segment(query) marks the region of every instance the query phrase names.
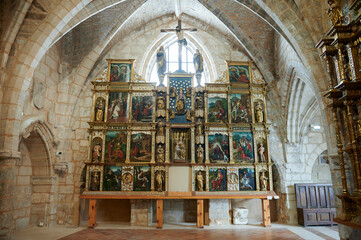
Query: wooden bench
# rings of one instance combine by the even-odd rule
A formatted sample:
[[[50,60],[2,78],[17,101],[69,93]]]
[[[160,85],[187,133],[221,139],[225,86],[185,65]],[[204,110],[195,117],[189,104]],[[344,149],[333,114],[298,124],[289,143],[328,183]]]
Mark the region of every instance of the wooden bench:
[[[272,191],[269,192],[249,192],[241,193],[237,192],[223,193],[217,193],[213,194],[208,192],[168,192],[147,194],[143,193],[126,192],[117,194],[111,193],[108,194],[103,192],[96,193],[92,192],[85,192],[79,197],[82,199],[89,199],[89,214],[88,227],[92,228],[96,227],[96,201],[99,199],[152,199],[156,200],[157,209],[156,212],[156,224],[157,228],[163,228],[163,199],[193,199],[197,200],[197,228],[204,228],[204,199],[262,199],[262,210],[263,218],[262,225],[265,227],[271,227],[270,207],[269,200],[270,200],[277,195]]]
[[[306,227],[313,225],[332,225],[337,224],[332,220],[336,215],[335,202],[332,184],[295,184],[295,189],[297,205],[298,223]]]

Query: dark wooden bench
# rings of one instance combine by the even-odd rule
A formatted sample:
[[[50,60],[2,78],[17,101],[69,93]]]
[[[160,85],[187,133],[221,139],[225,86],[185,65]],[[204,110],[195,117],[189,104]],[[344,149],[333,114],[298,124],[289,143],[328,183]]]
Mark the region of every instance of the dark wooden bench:
[[[333,189],[331,184],[295,184],[295,189],[297,205],[298,223],[306,227],[314,225],[336,225],[333,219],[336,215],[335,201]]]

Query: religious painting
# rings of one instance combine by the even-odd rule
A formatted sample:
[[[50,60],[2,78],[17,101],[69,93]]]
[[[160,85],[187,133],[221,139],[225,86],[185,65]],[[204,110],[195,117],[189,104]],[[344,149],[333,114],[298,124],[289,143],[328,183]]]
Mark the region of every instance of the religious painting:
[[[134,167],[132,166],[128,166],[130,167],[122,167],[122,171],[121,186],[121,190],[124,191],[132,191],[133,189],[133,173]]]
[[[111,92],[110,91],[109,96],[107,119],[108,122],[128,122],[128,117],[129,117],[128,113],[129,111],[128,110],[129,94],[125,92]]]
[[[230,84],[231,83],[238,83],[249,84],[250,82],[250,67],[249,63],[245,62],[227,62],[228,68],[228,72],[227,72]]]
[[[95,106],[95,112],[94,121],[96,122],[100,122],[104,121],[105,105],[105,99],[101,97],[100,97],[96,99]]]
[[[149,166],[135,166],[134,169],[134,191],[150,191],[151,189],[151,167]]]
[[[120,63],[112,62],[110,65],[109,81],[112,82],[130,82],[131,79],[132,63]]]
[[[192,76],[186,76],[188,75],[180,76],[174,76],[170,75],[169,78],[169,123],[188,123],[192,121],[191,111],[192,109]]]
[[[227,185],[228,191],[239,191],[239,171],[237,167],[227,167]]]
[[[242,191],[254,191],[255,189],[255,173],[253,168],[240,168],[239,171],[239,190]]]
[[[124,163],[126,159],[127,139],[127,135],[126,131],[109,131],[106,133],[105,150],[105,159],[107,163]]]
[[[102,144],[103,142],[101,138],[96,137],[96,138],[93,139],[92,144],[92,162],[97,163],[101,162],[102,148]]]
[[[104,173],[103,187],[103,191],[121,191],[121,187],[122,171],[122,167],[118,166],[105,166]]]
[[[253,137],[252,132],[248,131],[244,131],[246,132],[234,132],[233,135],[233,144],[232,142],[233,148],[233,152],[232,152],[235,163],[253,163],[254,161]]]
[[[210,94],[208,100],[208,117],[207,121],[210,123],[227,123],[228,121],[228,100],[226,94],[222,94],[216,95]]]
[[[188,151],[189,141],[189,131],[186,129],[172,129],[171,134],[172,158],[172,162],[177,163],[186,163],[189,159]]]
[[[195,180],[194,178],[195,184],[195,191],[205,191],[206,189],[206,172],[204,171],[199,170],[195,171]]]
[[[357,17],[356,16],[353,12],[352,14],[351,8],[352,8],[354,3],[358,1],[354,0],[342,0],[339,2],[339,6],[343,7],[342,8],[341,10],[342,14],[344,17],[343,25],[347,25],[353,20]]]
[[[251,109],[250,104],[250,98],[249,94],[243,93],[240,93],[236,94],[230,94],[231,110],[231,122],[234,123],[251,123],[252,121],[252,117],[250,109]]]
[[[90,173],[89,190],[90,191],[100,191],[100,180],[101,172],[99,171],[91,171]]]
[[[135,93],[132,97],[132,121],[139,122],[152,122],[153,120],[153,97],[152,95],[148,96],[144,95],[142,96],[138,95],[140,94],[139,92],[136,96]]]
[[[208,144],[209,158],[211,163],[225,163],[229,162],[229,141],[228,134],[224,133],[223,134],[219,133],[215,133],[217,134],[209,134],[208,137]]]
[[[227,172],[225,167],[219,167],[215,168],[209,168],[209,191],[227,191]]]
[[[152,136],[150,132],[145,132],[139,133],[141,132],[137,133],[133,133],[131,136],[130,158],[131,163],[132,162],[150,162],[151,160],[151,150],[152,146],[151,139],[152,141]]]

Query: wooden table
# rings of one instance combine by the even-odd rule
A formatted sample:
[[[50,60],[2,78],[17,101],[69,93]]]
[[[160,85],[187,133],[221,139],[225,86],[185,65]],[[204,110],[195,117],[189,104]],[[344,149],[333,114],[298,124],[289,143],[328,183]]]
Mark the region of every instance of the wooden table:
[[[262,225],[265,227],[271,227],[270,207],[269,200],[277,195],[272,191],[265,192],[221,192],[217,193],[203,192],[163,192],[159,193],[155,192],[150,193],[130,192],[113,193],[109,192],[84,192],[80,197],[80,199],[89,199],[89,214],[88,227],[92,228],[96,227],[96,201],[99,199],[148,199],[153,199],[157,201],[156,220],[157,228],[163,228],[163,199],[193,199],[197,200],[197,228],[204,228],[204,200],[207,199],[262,199],[262,214],[263,218]]]

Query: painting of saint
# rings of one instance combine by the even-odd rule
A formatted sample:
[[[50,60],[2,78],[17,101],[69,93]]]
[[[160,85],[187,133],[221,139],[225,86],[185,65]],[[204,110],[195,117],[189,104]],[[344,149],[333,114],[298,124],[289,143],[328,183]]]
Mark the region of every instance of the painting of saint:
[[[250,110],[250,101],[249,94],[230,94],[231,108],[231,122],[234,123],[251,123],[252,121],[252,116]]]
[[[224,134],[213,134],[215,135],[210,135],[208,136],[209,152],[209,158],[211,163],[225,163],[229,162],[229,140],[228,135]]]
[[[130,63],[111,63],[110,72],[109,82],[129,82],[131,77],[131,67],[132,67]]]
[[[149,166],[135,166],[134,169],[134,191],[150,191],[151,189],[151,167]]]
[[[228,102],[227,98],[215,97],[213,98],[208,98],[208,122],[213,123],[226,123],[228,120]]]
[[[227,178],[226,169],[224,168],[210,168],[209,171],[209,190],[212,191],[227,191]]]
[[[110,122],[128,122],[128,102],[129,96],[128,98],[128,93],[122,92],[110,92],[109,95],[108,110],[108,114],[107,121]]]
[[[93,141],[92,146],[93,144],[92,149],[92,162],[99,163],[101,161],[102,145],[102,139],[100,138],[94,138]]]
[[[248,168],[240,168],[239,171],[239,183],[240,185],[239,190],[242,191],[255,191],[255,180],[254,169]]]
[[[152,122],[153,120],[153,97],[151,96],[133,96],[132,99],[132,121],[141,122]]]
[[[125,131],[109,131],[106,133],[105,154],[105,158],[106,162],[111,163],[124,163],[126,159],[126,152],[127,136]]]
[[[121,187],[122,171],[122,167],[118,166],[106,166],[104,170],[103,190],[104,191],[121,191]]]
[[[233,144],[232,142],[233,148],[233,152],[232,152],[235,163],[253,163],[254,161],[254,153],[253,140],[253,136],[251,132],[234,132],[233,135]]]
[[[249,72],[249,66],[247,65],[231,65],[228,67],[229,81],[231,83],[244,83],[248,84],[250,82],[249,79],[250,79]]]
[[[173,159],[172,157],[173,162],[186,162],[188,157],[187,154],[188,153],[187,148],[188,133],[185,131],[173,131],[172,134],[172,153]]]
[[[150,133],[137,133],[131,135],[130,161],[133,162],[150,162],[151,160],[151,146],[152,148],[151,139],[152,137]]]

